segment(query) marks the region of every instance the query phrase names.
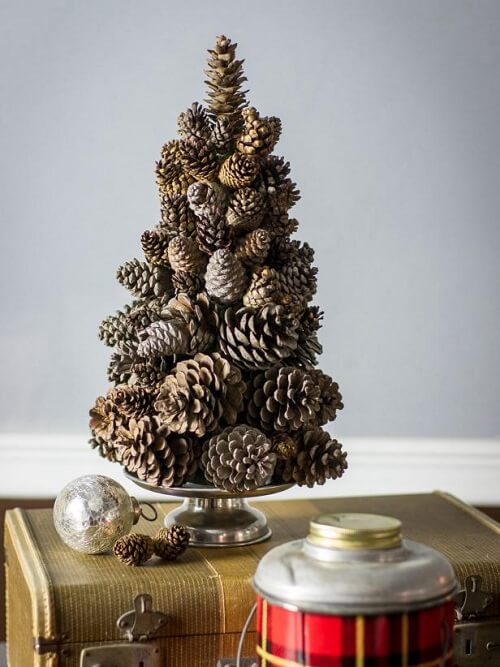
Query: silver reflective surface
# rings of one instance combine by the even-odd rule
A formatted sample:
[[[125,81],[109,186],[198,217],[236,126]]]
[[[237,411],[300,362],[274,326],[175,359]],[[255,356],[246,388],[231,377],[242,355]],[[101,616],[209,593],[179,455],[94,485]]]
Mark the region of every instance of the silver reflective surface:
[[[134,509],[133,502],[124,488],[115,480],[99,475],[86,475],[73,480],[59,494],[54,505],[53,514],[55,528],[63,541],[69,546],[79,552],[90,554],[103,553],[110,550],[119,537],[129,532],[134,522]]]

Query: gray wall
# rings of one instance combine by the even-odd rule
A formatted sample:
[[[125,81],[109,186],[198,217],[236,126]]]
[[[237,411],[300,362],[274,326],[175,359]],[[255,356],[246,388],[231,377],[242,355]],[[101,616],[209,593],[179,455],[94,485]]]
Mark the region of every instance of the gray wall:
[[[347,405],[336,426],[343,436],[491,436],[500,434],[499,278],[500,140],[498,129],[500,94],[500,3],[477,0],[277,1],[238,2],[95,0],[4,0],[0,5],[0,110],[1,230],[0,429],[4,431],[85,431],[88,406],[106,386],[105,369],[109,351],[95,337],[99,320],[127,300],[127,294],[114,280],[115,267],[139,252],[139,233],[156,223],[159,215],[152,167],[162,143],[174,135],[177,113],[202,96],[205,50],[222,31],[238,41],[249,81],[252,102],[263,112],[281,116],[285,126],[279,149],[290,161],[303,198],[294,211],[302,224],[298,235],[316,247],[321,282],[318,299],[325,311],[323,368],[339,379]]]

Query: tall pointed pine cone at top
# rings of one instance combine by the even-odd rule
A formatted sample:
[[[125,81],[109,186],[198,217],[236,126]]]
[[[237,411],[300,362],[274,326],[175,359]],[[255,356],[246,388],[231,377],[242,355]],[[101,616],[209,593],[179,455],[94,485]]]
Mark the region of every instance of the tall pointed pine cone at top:
[[[219,35],[216,40],[214,48],[209,50],[208,67],[205,71],[207,78],[205,82],[208,88],[206,102],[210,114],[216,118],[224,116],[229,119],[233,136],[241,129],[242,125],[241,109],[246,105],[246,96],[247,90],[242,90],[242,83],[247,80],[244,75],[242,66],[244,61],[236,59],[236,51],[237,43],[232,43],[230,39],[223,35]]]

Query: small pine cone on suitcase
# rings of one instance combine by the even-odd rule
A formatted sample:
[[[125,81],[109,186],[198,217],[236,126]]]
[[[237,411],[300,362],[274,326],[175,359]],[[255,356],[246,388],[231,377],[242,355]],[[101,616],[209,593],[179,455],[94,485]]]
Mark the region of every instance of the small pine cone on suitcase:
[[[161,528],[156,535],[154,539],[154,554],[165,560],[175,560],[186,551],[190,540],[190,534],[188,530],[179,524],[175,524],[168,528]]]
[[[147,535],[136,533],[130,533],[123,536],[116,541],[113,548],[113,552],[119,561],[126,565],[132,566],[136,567],[142,565],[152,557],[154,550],[153,542],[152,538]]]

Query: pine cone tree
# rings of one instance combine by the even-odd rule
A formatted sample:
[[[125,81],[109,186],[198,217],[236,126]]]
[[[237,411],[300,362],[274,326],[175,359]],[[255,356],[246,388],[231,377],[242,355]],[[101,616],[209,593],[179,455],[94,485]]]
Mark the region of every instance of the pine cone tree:
[[[252,383],[247,389],[247,418],[249,422],[266,432],[274,432],[295,431],[312,424],[316,424],[317,416],[321,406],[320,389],[314,376],[301,368],[275,366],[255,376]]]
[[[114,442],[101,437],[102,436],[93,436],[89,441],[90,446],[94,449],[96,449],[101,457],[111,462],[116,462],[116,454]]]
[[[130,419],[127,427],[121,427],[118,432],[116,451],[116,458],[126,469],[141,480],[153,485],[167,488],[184,484],[191,472],[194,457],[192,441],[189,437],[170,434],[168,429],[156,415],[152,417],[144,417],[138,420]]]
[[[175,295],[185,294],[191,296],[195,295],[203,289],[203,278],[202,276],[183,271],[178,271],[172,275],[172,282],[174,286]]]
[[[232,43],[230,39],[222,35],[217,37],[214,49],[209,51],[208,68],[205,72],[207,76],[205,83],[208,87],[206,103],[209,112],[214,118],[227,117],[231,127],[231,135],[234,136],[240,131],[242,124],[241,109],[246,105],[245,91],[240,88],[246,78],[243,73],[243,60],[237,60],[234,54],[238,43]]]
[[[173,234],[164,229],[146,230],[141,237],[141,244],[145,257],[150,264],[157,265],[164,265],[168,263],[167,252],[168,246]]]
[[[245,231],[257,229],[262,221],[266,210],[266,199],[265,195],[250,187],[242,187],[234,192],[226,213],[226,217],[229,225],[233,227],[238,231]]]
[[[197,238],[198,244],[201,250],[210,255],[217,250],[230,247],[233,239],[233,230],[227,224],[224,216],[216,218],[199,218],[197,224]]]
[[[255,156],[261,156],[265,155],[271,151],[274,145],[273,125],[265,118],[261,118],[255,107],[248,107],[242,110],[244,125],[243,130],[236,143],[236,147],[239,152],[246,155]]]
[[[204,270],[206,262],[206,258],[200,251],[195,239],[178,236],[172,239],[168,247],[168,257],[171,267],[174,272],[184,272],[194,274],[200,273]]]
[[[219,345],[223,355],[242,368],[252,370],[266,369],[290,356],[296,348],[298,335],[297,331],[298,321],[281,306],[271,304],[259,310],[245,307],[239,309],[227,308],[219,328]]]
[[[215,119],[212,130],[211,140],[217,151],[221,154],[225,154],[231,152],[232,144],[234,139],[233,134],[231,117],[227,116],[219,116]]]
[[[286,460],[291,459],[297,455],[298,451],[298,445],[296,439],[286,433],[282,432],[271,437],[272,447],[273,452],[275,453],[278,460]]]
[[[278,480],[286,483],[294,482],[301,486],[307,486],[311,488],[314,484],[322,485],[329,479],[335,479],[341,477],[347,467],[346,454],[342,450],[342,445],[336,440],[331,438],[328,433],[319,428],[306,429],[301,435],[299,446],[299,452],[294,458],[284,461],[278,461],[276,468],[276,476]]]
[[[139,354],[144,357],[150,357],[177,354],[192,354],[205,351],[214,343],[218,325],[218,314],[211,304],[206,294],[201,293],[193,300],[184,294],[170,301],[162,316],[162,320],[154,323],[143,332],[143,340],[138,349]]]
[[[118,310],[115,315],[110,315],[101,322],[98,333],[99,339],[103,341],[107,346],[113,347],[122,341],[127,340],[129,336],[128,328],[129,326],[128,316],[130,312],[130,306],[125,306],[124,310]]]
[[[254,157],[244,155],[240,153],[234,153],[228,157],[223,162],[219,172],[219,179],[223,184],[232,189],[242,188],[250,185],[256,178],[259,172],[260,164],[258,159]]]
[[[157,184],[161,195],[173,196],[185,194],[190,184],[195,180],[190,174],[185,172],[183,166],[180,154],[180,142],[174,139],[163,146],[160,159],[156,165]]]
[[[269,438],[257,429],[242,424],[235,427],[228,427],[219,434],[212,437],[204,447],[201,464],[207,481],[217,487],[231,492],[242,493],[251,491],[264,485],[271,479],[276,463],[276,455],[272,450],[272,444]]]
[[[305,309],[300,321],[298,332],[298,345],[293,355],[289,358],[288,363],[308,369],[312,369],[317,363],[317,358],[322,352],[322,346],[319,342],[317,332],[321,325],[321,321],[323,314],[316,305]]]
[[[241,406],[242,396],[245,386],[239,371],[217,353],[209,355],[198,353],[192,358],[177,363],[161,387],[155,405],[164,424],[173,431],[179,433],[191,433],[200,437],[217,429],[222,420],[229,424],[234,424]]]
[[[185,552],[189,544],[190,538],[190,532],[183,526],[175,524],[168,528],[161,528],[157,533],[154,539],[154,554],[165,560],[175,560]]]
[[[194,102],[188,109],[180,114],[177,121],[179,134],[183,139],[194,140],[202,140],[207,141],[211,135],[211,130],[210,123],[207,112],[198,102]]]
[[[225,204],[226,196],[222,187],[216,183],[208,183],[197,181],[188,188],[187,196],[190,208],[197,218],[206,218],[210,220],[215,220],[221,217],[225,211]]]
[[[266,266],[255,270],[251,280],[249,288],[243,297],[243,302],[244,306],[254,309],[262,308],[267,305],[281,303],[282,295],[280,288],[280,284],[276,270]]]
[[[322,425],[335,420],[337,411],[343,409],[342,396],[340,392],[338,383],[333,381],[331,377],[319,370],[315,369],[310,372],[320,391],[320,409],[317,416],[317,424]]]
[[[271,237],[268,231],[264,229],[257,229],[250,232],[240,239],[235,252],[236,257],[245,265],[251,266],[257,264],[262,264],[265,260],[269,251],[271,242]]]
[[[109,441],[113,439],[117,431],[120,427],[123,421],[123,417],[118,412],[114,403],[106,397],[99,396],[96,400],[94,406],[90,409],[89,414],[90,418],[89,423],[90,430],[95,437],[99,437]]]
[[[229,304],[239,299],[244,292],[247,286],[247,277],[241,262],[227,249],[219,249],[214,252],[210,258],[207,267],[205,278],[206,290],[209,296],[224,304]]]
[[[118,412],[125,417],[139,419],[148,414],[152,410],[153,394],[147,389],[140,386],[132,386],[124,384],[111,389],[108,393],[108,399],[113,402]]]
[[[168,294],[172,295],[172,284],[169,270],[163,267],[150,267],[147,263],[134,259],[118,268],[116,276],[119,282],[131,292],[135,296],[144,298]]]
[[[206,140],[200,139],[189,139],[180,142],[179,151],[180,158],[185,171],[195,180],[205,180],[210,181],[216,178],[218,170],[218,164],[217,153],[214,146]]]
[[[173,236],[191,236],[196,231],[196,218],[189,205],[187,195],[162,195],[161,200],[161,218],[160,229],[164,229]]]
[[[148,535],[134,533],[130,533],[123,536],[116,541],[113,548],[113,552],[119,561],[128,566],[139,566],[143,564],[151,558],[154,552],[153,541]]]

